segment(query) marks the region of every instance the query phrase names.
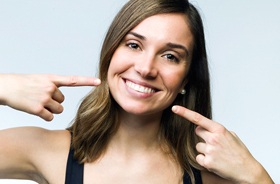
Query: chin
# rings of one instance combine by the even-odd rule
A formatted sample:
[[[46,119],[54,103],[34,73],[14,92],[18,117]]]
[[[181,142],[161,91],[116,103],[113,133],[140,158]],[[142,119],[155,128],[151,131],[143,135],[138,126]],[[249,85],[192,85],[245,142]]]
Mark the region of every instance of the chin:
[[[127,104],[124,105],[126,106],[121,106],[122,111],[125,113],[127,113],[131,115],[142,116],[159,116],[157,115],[162,114],[163,110],[161,109],[153,109],[149,107],[145,106],[130,106]]]

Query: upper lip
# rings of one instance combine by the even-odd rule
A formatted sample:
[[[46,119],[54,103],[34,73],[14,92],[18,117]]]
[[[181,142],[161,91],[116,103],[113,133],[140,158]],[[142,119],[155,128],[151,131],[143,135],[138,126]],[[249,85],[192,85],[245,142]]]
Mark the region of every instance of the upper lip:
[[[145,82],[132,79],[123,78],[124,81],[127,82],[125,81],[130,81],[134,83],[145,87],[150,88],[156,91],[160,91],[160,89],[152,85]]]

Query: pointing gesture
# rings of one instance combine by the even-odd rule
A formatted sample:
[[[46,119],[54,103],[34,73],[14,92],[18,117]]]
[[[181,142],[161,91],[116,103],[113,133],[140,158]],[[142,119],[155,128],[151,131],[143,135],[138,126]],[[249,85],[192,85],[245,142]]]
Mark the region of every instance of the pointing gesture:
[[[61,104],[64,100],[64,96],[58,87],[67,86],[96,86],[100,84],[100,79],[90,77],[72,76],[46,75],[36,75],[14,74],[0,74],[0,83],[1,87],[0,92],[0,104],[7,105],[15,109],[27,112],[28,113],[36,115],[42,118],[47,121],[51,121],[53,118],[53,114],[58,114],[63,111],[63,107]]]
[[[228,131],[225,127],[220,124],[205,117],[195,112],[180,106],[173,106],[172,111],[193,123],[197,125],[196,134],[204,140],[203,142],[199,142],[196,146],[196,148],[199,153],[196,158],[197,162],[208,170],[226,179],[233,181],[237,183],[273,183],[271,179],[267,173],[261,165],[254,158],[246,147],[238,137],[232,132]]]

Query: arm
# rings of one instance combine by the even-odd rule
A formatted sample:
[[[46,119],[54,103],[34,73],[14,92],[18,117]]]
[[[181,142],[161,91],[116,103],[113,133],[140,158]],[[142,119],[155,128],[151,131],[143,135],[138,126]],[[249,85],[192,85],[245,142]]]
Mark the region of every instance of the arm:
[[[34,153],[36,149],[40,149],[40,144],[36,144],[42,139],[38,139],[40,133],[42,137],[45,134],[41,131],[35,130],[28,128],[13,128],[15,129],[0,130],[0,142],[1,146],[0,147],[0,179],[24,179],[33,180],[32,175],[37,175],[36,168],[33,163],[31,158]]]
[[[254,158],[246,147],[238,137],[235,133],[229,131],[224,127],[220,124],[204,117],[197,113],[180,106],[174,106],[172,109],[174,113],[175,113],[187,119],[191,122],[197,125],[196,134],[204,140],[204,142],[201,142],[196,145],[196,149],[200,154],[196,158],[197,162],[208,170],[226,179],[238,184],[273,184],[272,179],[260,163]]]
[[[64,130],[54,131],[33,127],[23,127],[19,128],[15,128],[4,130],[0,130],[0,167],[0,179],[24,179],[36,181],[38,183],[64,183],[65,175],[65,171],[70,143],[70,136],[69,132]]]
[[[70,141],[69,136],[66,132],[58,134],[64,136],[53,136],[54,134],[50,131],[38,128],[25,127],[27,128],[16,128],[4,130],[0,130],[0,178],[5,179],[28,179],[36,181],[44,181],[45,176],[44,175],[48,169],[42,169],[42,167],[49,167],[50,163],[54,162],[56,171],[52,168],[51,172],[56,174],[60,172],[64,171],[65,165],[62,164],[66,162],[60,160],[67,158],[68,148],[61,151],[59,151],[63,145],[70,146]],[[53,117],[53,113],[61,113],[63,110],[62,103],[65,98],[59,89],[62,86],[95,86],[100,84],[100,80],[98,79],[86,77],[72,77],[52,75],[32,75],[0,74],[0,105],[6,105],[12,108],[36,115],[46,120],[50,121]],[[48,158],[48,155],[54,155],[53,152],[63,152],[63,155],[58,162],[58,156]],[[62,172],[60,175],[64,176]]]
[[[36,172],[36,169],[32,163],[29,156],[33,154],[33,149],[30,148],[34,145],[34,141],[31,145],[27,143],[33,139],[29,136],[31,135],[35,136],[34,132],[29,132],[33,134],[28,134],[24,129],[24,131],[17,129],[9,129],[7,130],[0,130],[0,163],[1,161],[0,168],[0,178],[9,179],[32,179],[31,174]]]
[[[47,75],[36,75],[14,74],[0,74],[0,105],[6,105],[18,110],[22,111],[39,116],[45,120],[50,121],[53,119],[53,114],[57,114],[62,112],[63,108],[61,104],[64,100],[64,96],[59,89],[59,87],[64,86],[95,86],[100,84],[100,80],[95,78],[75,76],[69,76]]]

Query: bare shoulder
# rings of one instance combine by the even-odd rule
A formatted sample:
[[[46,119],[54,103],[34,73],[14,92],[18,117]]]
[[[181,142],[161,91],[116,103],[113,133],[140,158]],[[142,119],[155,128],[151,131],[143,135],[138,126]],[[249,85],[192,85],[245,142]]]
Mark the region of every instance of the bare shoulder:
[[[55,177],[53,173],[60,174],[64,176],[67,160],[68,153],[70,145],[71,138],[69,132],[65,130],[49,130],[41,128],[35,127],[22,127],[18,128],[13,128],[0,131],[0,161],[6,163],[0,167],[0,178],[21,179],[30,179],[36,181],[40,181],[40,183],[63,183],[64,177]]]
[[[208,171],[201,171],[201,173],[203,184],[233,184],[233,182],[232,182],[220,177],[220,176],[217,175]]]
[[[35,130],[39,136],[41,140],[37,143],[37,148],[35,154],[33,158],[34,163],[38,169],[40,174],[50,183],[64,183],[66,171],[67,160],[71,142],[71,136],[68,130],[44,130]],[[41,131],[42,136],[39,135]],[[42,145],[38,145],[38,144],[42,143]]]
[[[14,128],[3,130],[0,131],[1,141],[1,145],[6,145],[6,148],[10,148],[17,149],[15,148],[23,149],[27,151],[34,151],[44,149],[45,151],[50,148],[55,146],[59,146],[70,144],[70,135],[68,131],[64,130],[49,130],[37,127],[20,127],[18,128]],[[24,148],[24,147],[29,148],[28,150],[24,149]],[[34,149],[30,149],[31,148],[35,148]],[[17,147],[12,147],[15,146]]]

